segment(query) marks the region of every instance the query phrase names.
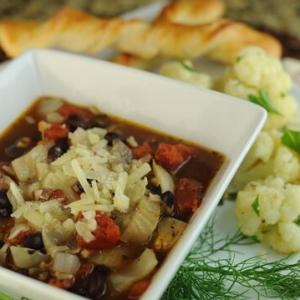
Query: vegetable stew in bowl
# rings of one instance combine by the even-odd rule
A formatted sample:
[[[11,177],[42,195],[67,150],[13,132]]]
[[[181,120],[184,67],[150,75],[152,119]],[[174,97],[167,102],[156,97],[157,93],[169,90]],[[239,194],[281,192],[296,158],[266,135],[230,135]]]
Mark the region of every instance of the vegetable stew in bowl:
[[[93,108],[79,107],[59,98],[44,97],[37,100],[0,138],[0,265],[31,277],[91,299],[138,299],[148,287],[152,277],[183,232],[190,218],[200,205],[203,197],[212,180],[224,162],[223,155],[200,146],[152,130],[116,117],[106,115]]]

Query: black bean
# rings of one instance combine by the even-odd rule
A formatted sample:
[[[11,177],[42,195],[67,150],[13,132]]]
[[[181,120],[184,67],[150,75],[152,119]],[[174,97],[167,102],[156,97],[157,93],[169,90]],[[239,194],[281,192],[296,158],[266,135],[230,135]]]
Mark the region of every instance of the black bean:
[[[169,207],[172,207],[174,204],[175,198],[173,193],[169,191],[165,191],[167,192],[164,192],[161,196],[162,201]]]
[[[7,195],[6,191],[0,191],[0,217],[9,217],[11,214],[13,209],[11,204],[7,196]]]
[[[111,146],[112,146],[114,140],[118,139],[122,141],[123,141],[127,140],[120,134],[115,132],[108,132],[105,136],[104,138],[108,141],[108,145]]]
[[[84,119],[77,115],[71,115],[67,118],[66,123],[70,131],[73,132],[79,127],[86,129],[90,127],[90,120]]]
[[[107,290],[107,277],[109,273],[109,269],[107,267],[103,266],[96,266],[92,272],[87,276],[85,278],[81,278],[75,281],[74,285],[72,286],[71,291],[75,293],[93,300],[98,300],[102,299],[105,294]]]
[[[162,191],[161,192],[161,187],[159,185],[155,185],[151,183],[148,183],[147,186],[147,188],[152,194],[161,195]]]
[[[44,245],[41,233],[36,233],[25,237],[23,241],[22,242],[22,246],[28,248],[36,250],[40,250],[44,249]]]
[[[5,148],[5,153],[8,157],[13,158],[13,159],[21,156],[27,152],[29,150],[32,143],[31,139],[28,137],[22,137],[14,142],[13,144]]]
[[[69,147],[69,143],[67,138],[63,138],[63,139],[58,140],[55,145],[51,147],[48,151],[48,157],[50,161],[54,161],[55,160],[61,156],[66,152],[68,151]]]
[[[19,147],[18,147],[14,144],[12,145],[11,145],[5,148],[5,154],[9,157],[14,159],[15,158],[22,156],[24,153],[25,155],[26,149]]]

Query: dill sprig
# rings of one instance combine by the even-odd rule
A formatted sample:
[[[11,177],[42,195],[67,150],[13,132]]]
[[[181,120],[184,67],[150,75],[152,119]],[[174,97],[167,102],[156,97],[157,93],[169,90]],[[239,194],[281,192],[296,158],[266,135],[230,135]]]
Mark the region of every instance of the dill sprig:
[[[283,259],[268,261],[262,256],[257,256],[242,260],[237,260],[238,251],[231,249],[233,245],[246,245],[257,243],[254,238],[246,239],[241,233],[237,232],[228,236],[219,238],[214,231],[214,220],[212,220],[201,235],[190,253],[179,270],[162,298],[164,300],[184,300],[235,299],[241,300],[246,299],[254,299],[271,298],[291,300],[300,298],[300,262],[293,263],[289,263],[289,256]],[[214,254],[222,252],[222,260]]]

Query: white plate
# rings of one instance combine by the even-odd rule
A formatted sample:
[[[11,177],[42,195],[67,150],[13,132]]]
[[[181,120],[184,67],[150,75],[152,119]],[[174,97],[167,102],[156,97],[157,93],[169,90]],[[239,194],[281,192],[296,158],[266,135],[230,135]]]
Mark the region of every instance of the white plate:
[[[217,208],[216,211],[216,215],[215,233],[219,238],[226,237],[235,233],[238,229],[238,225],[236,221],[235,210],[235,206],[233,202],[227,201],[224,205]],[[249,246],[233,246],[231,250],[236,251],[235,258],[236,262],[257,256],[263,255],[265,259],[272,260],[282,258],[282,256],[274,252],[262,244],[257,244]],[[286,70],[291,76],[294,81],[292,93],[300,106],[300,60],[285,58],[283,60],[283,64]],[[151,21],[158,15],[165,3],[165,1],[142,8],[124,15],[127,18],[141,18],[147,21]],[[224,66],[206,59],[198,59],[195,63],[198,69],[209,74],[214,78],[218,77],[224,70]],[[227,258],[223,252],[215,254],[215,258],[222,260]],[[300,259],[300,253],[291,257],[290,262],[293,263]],[[251,299],[256,299],[258,295],[252,294],[246,294]],[[240,292],[244,292],[244,290],[240,290]],[[261,297],[260,299],[265,299]]]
[[[5,128],[37,97],[43,95],[50,95],[63,97],[76,103],[96,105],[105,112],[119,115],[146,125],[201,144],[224,154],[228,159],[216,176],[208,190],[201,206],[194,215],[182,237],[168,256],[162,267],[154,277],[152,282],[142,299],[151,300],[159,299],[165,289],[215,208],[219,200],[264,123],[266,116],[266,112],[257,106],[245,101],[238,101],[232,97],[205,89],[200,89],[187,84],[149,73],[81,56],[49,50],[38,50],[26,54],[10,63],[0,74],[0,99],[5,102],[0,112],[0,131]],[[10,294],[15,293],[15,298],[20,299],[22,295],[33,300],[58,300],[81,299],[79,297],[61,290],[53,288],[35,280],[20,275],[0,267],[0,289]]]

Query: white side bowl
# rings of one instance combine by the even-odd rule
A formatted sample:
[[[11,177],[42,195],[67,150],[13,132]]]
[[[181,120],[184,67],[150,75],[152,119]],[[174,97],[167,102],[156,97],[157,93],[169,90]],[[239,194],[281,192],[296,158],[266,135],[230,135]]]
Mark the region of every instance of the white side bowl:
[[[182,138],[190,140],[222,153],[226,156],[227,160],[213,181],[205,197],[201,206],[192,218],[182,237],[168,256],[163,265],[153,279],[151,285],[143,296],[142,300],[152,300],[159,299],[209,218],[237,169],[262,127],[266,119],[266,112],[261,108],[246,101],[242,101],[226,95],[208,90],[194,87],[190,85],[156,75],[81,56],[50,50],[36,50],[25,54],[8,65],[0,74],[0,97],[1,101],[0,120],[0,132],[4,129],[27,108],[30,103],[39,96],[46,95],[63,97],[75,103],[86,105],[92,104],[97,106],[103,111],[124,117]],[[28,298],[32,300],[74,300],[83,298],[10,271],[0,267],[0,290],[16,299]]]

